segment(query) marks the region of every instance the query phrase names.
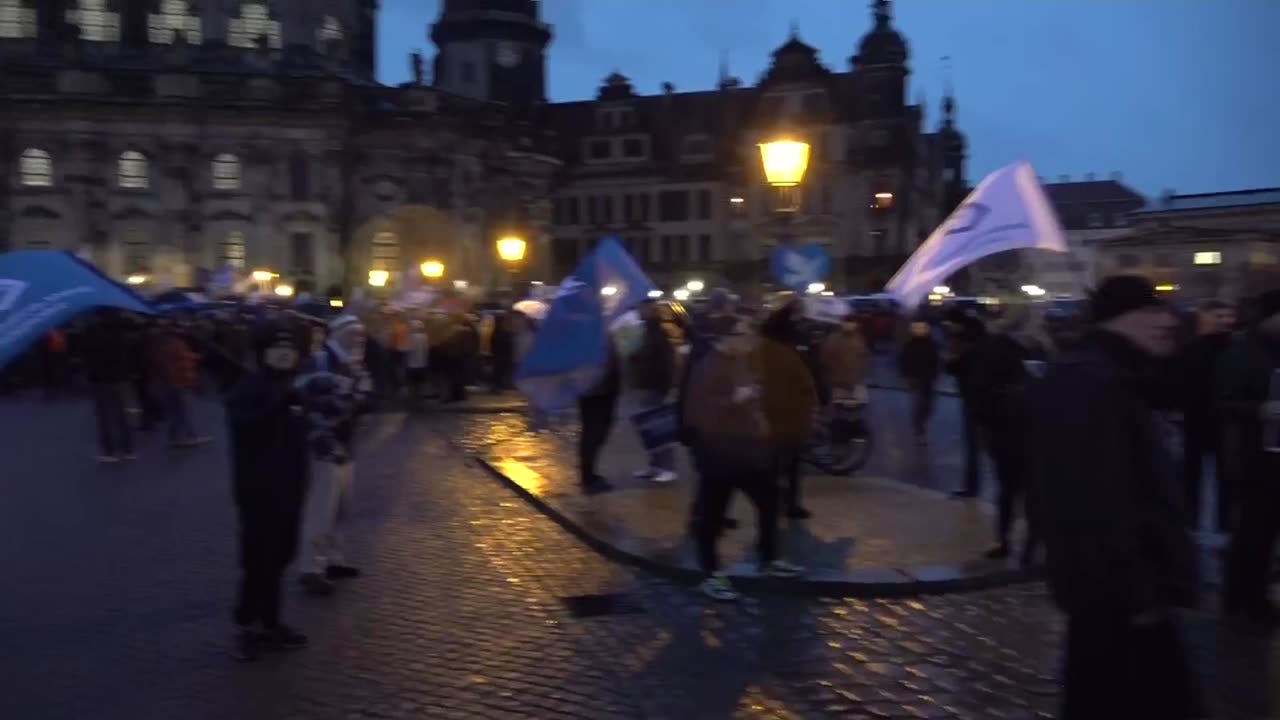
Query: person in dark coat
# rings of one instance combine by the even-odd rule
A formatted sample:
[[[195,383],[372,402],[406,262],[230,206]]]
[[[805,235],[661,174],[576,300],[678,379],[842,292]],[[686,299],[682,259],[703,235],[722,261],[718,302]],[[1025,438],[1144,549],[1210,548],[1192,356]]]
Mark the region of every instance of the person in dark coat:
[[[630,358],[631,383],[639,410],[659,407],[665,403],[674,383],[675,365],[675,352],[659,317],[656,304],[650,301],[642,304],[638,309],[644,325],[640,346]],[[648,467],[636,472],[637,477],[660,483],[670,482],[676,480],[673,449],[668,447],[650,453]]]
[[[105,309],[98,312],[86,331],[83,348],[89,382],[91,386],[99,439],[99,462],[114,463],[121,459],[134,459],[132,438],[127,421],[124,400],[124,386],[129,376],[129,353],[124,317],[118,310]]]
[[[792,298],[767,318],[761,327],[762,383],[763,402],[775,444],[776,474],[784,488],[783,511],[791,519],[808,519],[812,513],[801,505],[801,447],[811,428],[812,417],[821,400],[817,379],[807,352],[806,337],[802,334],[803,306],[799,299]]]
[[[494,316],[493,329],[490,341],[490,351],[492,359],[492,384],[494,392],[501,392],[512,388],[512,378],[515,362],[515,348],[518,317],[518,311],[510,310],[505,313]]]
[[[899,373],[906,383],[912,398],[912,427],[917,443],[922,446],[927,443],[927,424],[933,410],[936,382],[941,366],[941,356],[937,345],[932,337],[928,323],[921,320],[911,322],[911,336],[903,345],[898,360]]]
[[[255,341],[257,361],[253,369],[244,373],[225,399],[229,429],[233,492],[239,524],[241,578],[234,619],[239,629],[235,653],[238,660],[251,661],[264,649],[304,647],[308,639],[280,621],[280,590],[283,574],[296,553],[301,509],[306,490],[308,461],[307,428],[300,399],[291,387],[300,358],[294,334],[286,327],[269,322],[257,330]]]
[[[1220,531],[1228,531],[1235,509],[1235,499],[1221,449],[1222,442],[1221,421],[1214,403],[1214,390],[1220,364],[1231,342],[1231,330],[1235,321],[1231,307],[1214,300],[1199,309],[1197,335],[1186,344],[1178,358],[1176,374],[1182,400],[1184,448],[1183,476],[1193,530],[1200,527],[1203,465],[1206,454],[1214,459],[1218,501],[1217,524]]]
[[[1228,350],[1222,361],[1216,394],[1217,406],[1224,421],[1224,450],[1230,457],[1233,480],[1238,490],[1240,512],[1228,552],[1224,588],[1224,609],[1232,616],[1271,624],[1280,621],[1280,611],[1268,596],[1271,565],[1280,524],[1280,399],[1280,313],[1280,289],[1264,294],[1257,303],[1255,325]]]
[[[1186,525],[1184,499],[1176,476],[1175,435],[1153,408],[1150,367],[1156,358],[1172,354],[1174,318],[1147,280],[1132,275],[1105,279],[1091,301],[1093,326],[1077,347],[1055,359],[1032,391],[1029,450],[1048,562],[1048,582],[1055,603],[1068,617],[1063,720],[1188,719],[1202,717],[1199,695],[1182,646],[1174,609],[1194,606],[1197,599],[1196,551]]]
[[[981,448],[978,415],[977,381],[980,364],[978,360],[979,352],[987,336],[983,320],[957,306],[949,311],[942,324],[947,335],[948,351],[945,362],[945,370],[954,377],[962,405],[962,423],[965,448],[965,473],[963,487],[952,494],[961,498],[973,498],[978,495],[981,475]]]
[[[586,494],[594,494],[610,490],[612,486],[597,470],[597,463],[600,452],[606,443],[613,424],[617,403],[621,389],[620,359],[611,339],[606,339],[607,357],[603,376],[594,388],[578,399],[581,423],[578,453],[581,487]]]

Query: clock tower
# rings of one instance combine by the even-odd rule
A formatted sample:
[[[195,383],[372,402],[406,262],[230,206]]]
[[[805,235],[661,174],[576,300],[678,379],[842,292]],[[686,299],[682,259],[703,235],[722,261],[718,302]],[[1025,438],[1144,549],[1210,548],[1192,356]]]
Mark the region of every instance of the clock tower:
[[[518,114],[525,114],[535,105],[545,101],[545,52],[552,36],[550,27],[539,19],[540,3],[536,0],[444,0],[441,15],[431,29],[430,36],[437,49],[434,65],[433,84],[442,90],[473,98],[507,103]]]

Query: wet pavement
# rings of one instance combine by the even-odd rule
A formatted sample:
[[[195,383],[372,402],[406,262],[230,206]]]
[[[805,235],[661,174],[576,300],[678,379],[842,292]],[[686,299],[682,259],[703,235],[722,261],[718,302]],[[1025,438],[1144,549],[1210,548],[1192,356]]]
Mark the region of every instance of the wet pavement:
[[[763,594],[730,606],[712,605],[688,587],[609,563],[579,544],[469,462],[448,443],[465,418],[382,415],[369,419],[361,449],[350,535],[352,556],[367,572],[330,599],[307,601],[288,589],[288,617],[312,636],[311,649],[242,667],[225,657],[235,570],[234,528],[219,410],[202,405],[196,420],[215,440],[197,451],[169,451],[153,436],[135,463],[103,468],[93,464],[88,403],[43,404],[0,398],[0,450],[8,462],[0,488],[0,547],[6,548],[6,588],[0,595],[0,716],[17,720],[112,719],[547,718],[1043,718],[1052,717],[1061,622],[1038,585],[916,599],[862,600]],[[1280,659],[1274,639],[1218,626],[1210,615],[1192,616],[1189,636],[1210,695],[1229,719],[1276,717],[1265,696]]]

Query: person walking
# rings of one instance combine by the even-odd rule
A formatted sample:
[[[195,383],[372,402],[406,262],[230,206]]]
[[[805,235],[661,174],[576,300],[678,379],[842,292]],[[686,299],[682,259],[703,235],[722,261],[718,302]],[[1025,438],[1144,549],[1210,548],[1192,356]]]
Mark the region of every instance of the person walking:
[[[408,344],[405,360],[407,383],[410,401],[413,407],[419,407],[424,397],[427,382],[427,378],[429,355],[429,340],[423,321],[416,318],[410,321]]]
[[[301,585],[312,595],[331,595],[334,591],[333,580],[353,578],[360,574],[357,568],[346,563],[343,554],[342,530],[351,499],[355,472],[354,445],[357,416],[372,394],[372,382],[364,364],[366,335],[363,324],[354,315],[344,314],[331,321],[325,347],[313,356],[295,381],[309,425],[310,483],[304,511],[303,531],[304,555],[301,565]]]
[[[774,452],[770,443],[770,433],[761,399],[760,381],[751,359],[757,339],[749,334],[741,321],[722,319],[728,327],[716,328],[710,351],[690,368],[689,396],[683,406],[683,426],[687,428],[700,478],[696,503],[699,512],[694,529],[700,567],[704,577],[701,589],[707,596],[720,601],[734,601],[739,595],[725,575],[721,572],[716,548],[724,527],[723,523],[734,489],[743,491],[755,507],[758,519],[757,560],[763,573],[779,577],[794,577],[802,569],[777,558],[778,491]]]
[[[597,385],[578,399],[581,427],[578,448],[578,457],[581,486],[585,494],[597,494],[612,489],[612,485],[597,471],[598,457],[609,437],[621,388],[619,357],[611,339],[606,338],[606,363],[603,375]]]
[[[99,452],[97,458],[101,463],[116,463],[121,459],[130,460],[135,458],[131,434],[126,417],[124,398],[124,386],[128,378],[128,351],[123,318],[118,310],[111,309],[99,310],[86,329],[84,341],[84,353],[88,378],[91,388],[98,433]]]
[[[308,638],[280,621],[280,589],[284,572],[296,553],[300,513],[306,488],[308,455],[306,424],[299,397],[292,387],[300,356],[295,335],[286,327],[267,322],[256,330],[254,369],[244,373],[228,393],[225,403],[229,429],[233,495],[238,519],[241,575],[237,601],[233,615],[238,628],[234,656],[241,661],[254,661],[263,650],[300,648],[306,646]]]
[[[640,305],[639,313],[644,325],[640,346],[630,358],[630,375],[637,408],[641,410],[659,407],[665,403],[674,383],[675,363],[675,353],[657,311],[656,303],[649,301]],[[650,452],[648,466],[636,472],[635,477],[662,484],[676,481],[674,448],[666,447]]]
[[[981,364],[979,360],[980,349],[986,338],[986,330],[982,320],[957,306],[951,310],[942,323],[947,336],[948,351],[945,361],[945,370],[954,377],[961,401],[963,434],[965,449],[965,471],[962,488],[952,494],[958,498],[975,498],[979,494],[982,469],[982,455],[978,416],[977,379]]]
[[[209,438],[197,435],[190,416],[189,397],[191,391],[197,384],[197,358],[176,324],[169,320],[162,320],[157,338],[151,349],[153,354],[151,364],[156,372],[156,380],[168,425],[168,437],[171,447],[193,447],[207,442]]]
[[[1154,408],[1151,368],[1156,359],[1172,354],[1175,319],[1146,278],[1119,275],[1102,281],[1091,301],[1092,328],[1076,347],[1056,359],[1032,391],[1029,442],[1048,558],[1048,582],[1055,604],[1068,616],[1063,720],[1189,719],[1202,717],[1199,695],[1179,633],[1175,609],[1195,606],[1198,587],[1196,552],[1187,527],[1184,500],[1176,474],[1173,431]]]
[[[1265,294],[1258,300],[1254,326],[1228,350],[1222,361],[1216,396],[1217,404],[1225,423],[1224,427],[1239,496],[1239,515],[1228,550],[1224,588],[1224,608],[1228,614],[1239,618],[1273,624],[1280,620],[1280,610],[1268,596],[1273,557],[1280,524],[1280,487],[1276,485],[1280,472],[1280,289]]]
[[[934,407],[936,381],[941,367],[941,357],[937,344],[932,337],[930,325],[922,320],[914,320],[910,326],[910,337],[903,345],[898,358],[898,369],[911,395],[911,427],[918,446],[927,445],[927,426]]]
[[[1211,301],[1201,306],[1196,314],[1197,334],[1184,347],[1177,360],[1177,386],[1181,389],[1183,420],[1183,477],[1193,531],[1202,527],[1201,515],[1205,458],[1209,456],[1214,461],[1217,502],[1216,526],[1219,532],[1228,532],[1235,516],[1236,500],[1222,449],[1222,422],[1214,403],[1214,395],[1221,362],[1231,344],[1231,331],[1235,323],[1234,313],[1230,307],[1220,301]]]
[[[794,298],[772,314],[765,322],[761,330],[762,340],[756,347],[753,358],[761,378],[761,400],[775,457],[775,470],[785,489],[783,512],[791,519],[808,519],[812,513],[801,505],[801,472],[800,449],[811,432],[819,401],[817,384],[813,372],[798,348],[802,307]]]
[[[860,394],[865,395],[865,383],[869,352],[863,333],[859,328],[857,316],[851,312],[843,318],[839,327],[828,335],[820,344],[819,359],[823,376],[831,392],[833,399],[854,397]]]

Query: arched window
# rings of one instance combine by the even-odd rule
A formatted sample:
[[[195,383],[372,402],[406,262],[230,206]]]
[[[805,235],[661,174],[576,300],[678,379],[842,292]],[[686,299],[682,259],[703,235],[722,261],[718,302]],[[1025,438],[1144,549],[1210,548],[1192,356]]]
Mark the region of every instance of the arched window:
[[[282,48],[281,24],[271,18],[267,4],[263,2],[243,2],[240,7],[240,17],[230,19],[228,30],[228,45],[250,49],[265,46],[274,49]]]
[[[0,39],[24,39],[37,37],[37,11],[27,7],[28,0],[0,0]]]
[[[23,151],[20,157],[19,170],[21,185],[28,187],[51,187],[53,183],[53,167],[51,155],[45,150],[31,148]]]
[[[118,42],[120,38],[120,18],[119,13],[109,11],[105,0],[77,0],[75,8],[66,10],[66,20],[78,27],[80,39],[95,42]]]
[[[202,42],[202,29],[200,16],[191,13],[189,0],[161,0],[159,12],[148,14],[148,33],[150,42],[156,44],[173,44],[179,37],[188,44],[197,45]]]
[[[242,184],[241,173],[241,164],[239,158],[231,154],[223,153],[215,156],[212,162],[212,185],[214,190],[229,191],[239,190]]]
[[[322,52],[330,52],[340,46],[344,38],[343,30],[337,19],[332,16],[325,16],[320,27],[317,30],[317,44]]]
[[[119,156],[117,176],[118,180],[118,186],[123,189],[147,189],[149,185],[149,175],[148,160],[142,153],[130,150],[124,152]]]
[[[219,251],[220,267],[229,267],[242,271],[246,265],[246,245],[244,233],[239,231],[231,231],[221,242]]]
[[[400,269],[400,246],[398,237],[395,233],[387,232],[380,232],[374,236],[372,246],[372,255],[371,270],[380,270],[392,272]]]

